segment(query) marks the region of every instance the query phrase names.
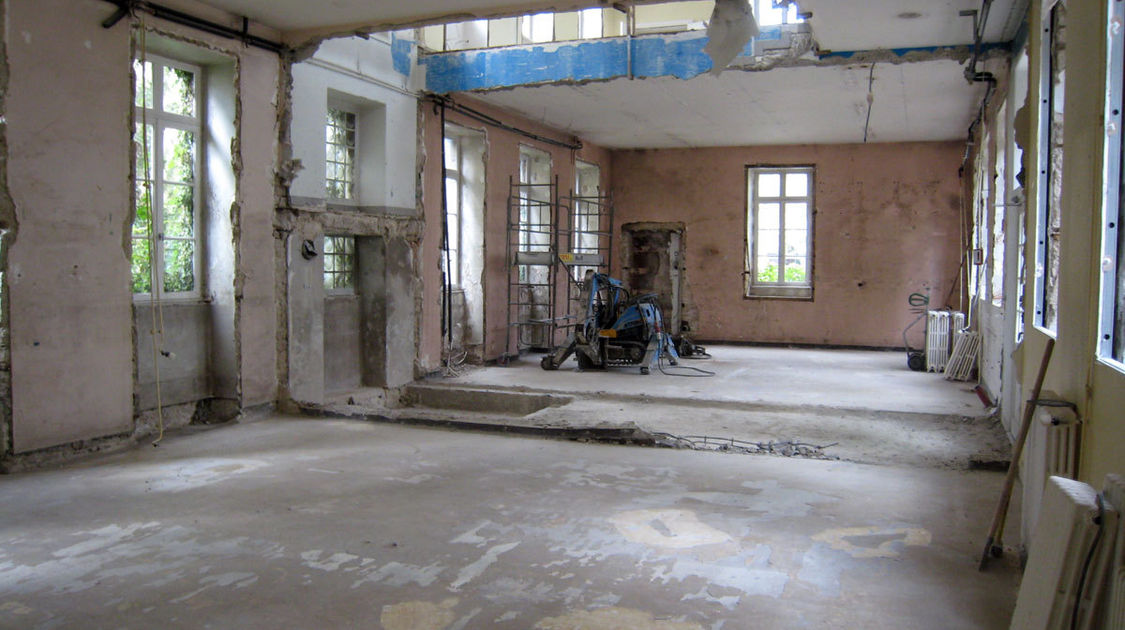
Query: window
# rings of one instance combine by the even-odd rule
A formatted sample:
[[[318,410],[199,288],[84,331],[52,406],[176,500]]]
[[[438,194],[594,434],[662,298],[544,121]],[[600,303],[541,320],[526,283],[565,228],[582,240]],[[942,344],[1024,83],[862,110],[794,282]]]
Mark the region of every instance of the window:
[[[576,196],[573,200],[573,207],[571,253],[592,256],[601,258],[603,247],[609,246],[603,240],[605,226],[602,222],[608,223],[606,199],[600,193],[600,167],[594,164],[576,161]],[[575,265],[572,270],[574,279],[582,283],[587,269],[597,271],[597,265]]]
[[[324,290],[329,293],[344,294],[354,293],[355,283],[355,237],[339,235],[325,235],[323,250],[324,272]]]
[[[197,274],[199,253],[197,237],[198,229],[199,187],[200,107],[197,87],[201,84],[201,71],[199,67],[151,56],[144,61],[134,60],[135,86],[135,216],[132,228],[131,276],[133,293],[178,296],[196,295],[199,291]]]
[[[443,255],[442,261],[443,269],[451,285],[455,287],[461,287],[461,252],[462,246],[461,211],[464,183],[463,174],[461,137],[454,135],[448,135],[448,129],[444,141],[445,163],[445,185],[446,223],[445,230],[447,255]]]
[[[1053,333],[1057,330],[1061,218],[1065,71],[1066,7],[1060,0],[1051,8],[1044,41],[1045,50],[1041,86],[1042,101],[1040,113],[1039,190],[1046,192],[1040,195],[1037,211],[1037,249],[1035,273],[1036,284],[1035,323]]]
[[[1002,306],[1004,302],[1005,228],[1005,219],[1009,205],[1009,197],[1007,185],[1007,150],[1008,146],[1007,133],[1008,122],[1007,103],[1003,103],[996,116],[995,154],[993,219],[992,226],[992,244],[991,293],[992,303],[997,306]]]
[[[755,16],[760,26],[771,26],[804,22],[804,18],[799,14],[797,3],[790,0],[755,0],[756,7]]]
[[[356,180],[355,166],[356,162],[356,112],[329,107],[327,115],[326,136],[326,193],[329,198],[339,200],[353,200],[356,196],[355,184]]]
[[[1102,239],[1101,259],[1100,314],[1098,356],[1125,364],[1125,240],[1120,225],[1125,216],[1125,144],[1122,140],[1122,112],[1125,107],[1125,35],[1119,27],[1106,29],[1110,40],[1107,47],[1109,56],[1107,84],[1109,97],[1105,118],[1107,122],[1105,180],[1106,195],[1101,219]],[[1119,3],[1111,3],[1111,25],[1119,25],[1125,17],[1125,8]]]
[[[746,270],[746,297],[812,298],[811,260],[814,210],[814,168],[810,166],[795,167],[748,167],[748,188]]]
[[[603,10],[599,8],[584,9],[579,12],[579,38],[584,39],[602,38],[603,34]]]
[[[543,43],[552,41],[554,38],[554,13],[540,13],[532,15],[519,17],[519,43],[523,44],[530,43]]]

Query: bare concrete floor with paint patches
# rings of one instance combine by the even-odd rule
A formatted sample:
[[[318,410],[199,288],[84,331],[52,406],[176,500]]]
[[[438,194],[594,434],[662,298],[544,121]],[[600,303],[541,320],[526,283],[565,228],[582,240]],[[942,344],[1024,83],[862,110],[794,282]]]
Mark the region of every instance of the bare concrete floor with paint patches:
[[[983,574],[975,566],[1002,474],[615,446],[404,427],[349,420],[277,418],[170,436],[162,443],[57,469],[0,477],[0,628],[384,628],[388,630],[517,629],[632,629],[857,628],[932,629],[1006,628],[1017,591],[1017,572],[1010,562],[996,562]]]

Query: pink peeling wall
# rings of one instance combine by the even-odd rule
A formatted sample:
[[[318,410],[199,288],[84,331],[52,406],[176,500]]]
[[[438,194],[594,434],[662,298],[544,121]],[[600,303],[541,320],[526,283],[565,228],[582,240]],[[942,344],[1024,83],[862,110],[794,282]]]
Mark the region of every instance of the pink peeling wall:
[[[506,258],[506,212],[510,177],[518,177],[519,147],[524,145],[548,152],[552,160],[552,176],[558,175],[560,194],[568,194],[575,184],[575,159],[595,164],[601,168],[602,189],[606,189],[610,181],[611,161],[609,152],[588,142],[578,151],[537,141],[515,133],[488,126],[448,110],[445,120],[468,128],[484,130],[486,137],[486,177],[484,246],[485,256],[484,290],[485,302],[485,360],[495,359],[505,351],[508,268]],[[426,231],[423,239],[421,257],[424,288],[423,299],[420,362],[423,370],[432,371],[441,365],[441,276],[440,271],[441,219],[441,173],[440,162],[442,133],[439,116],[431,103],[421,103],[424,154],[422,158],[423,178],[423,200]],[[571,143],[574,138],[558,131],[464,97],[458,97],[457,101],[513,126],[560,141]]]
[[[685,222],[687,313],[695,338],[703,340],[892,347],[902,346],[902,331],[913,319],[906,300],[911,293],[931,287],[932,305],[942,306],[957,277],[959,262],[959,169],[963,147],[962,142],[851,145],[781,146],[668,150],[630,150],[613,152],[613,192],[616,204],[615,237],[625,222]],[[814,300],[744,299],[743,280],[747,192],[745,173],[747,165],[815,165]],[[921,343],[920,331],[910,342]]]

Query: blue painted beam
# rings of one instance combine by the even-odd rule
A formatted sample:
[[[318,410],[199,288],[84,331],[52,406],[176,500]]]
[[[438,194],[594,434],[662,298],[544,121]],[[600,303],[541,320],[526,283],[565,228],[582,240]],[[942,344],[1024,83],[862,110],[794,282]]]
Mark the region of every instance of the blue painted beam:
[[[426,69],[426,90],[437,94],[541,84],[608,80],[627,76],[642,77],[671,76],[686,80],[712,69],[711,59],[702,51],[709,38],[701,31],[669,35],[649,35],[630,38],[619,37],[588,41],[562,42],[530,46],[518,46],[420,55],[419,64]],[[757,41],[782,40],[781,27],[768,27],[758,36]],[[743,51],[743,55],[753,55],[755,41],[751,40]]]

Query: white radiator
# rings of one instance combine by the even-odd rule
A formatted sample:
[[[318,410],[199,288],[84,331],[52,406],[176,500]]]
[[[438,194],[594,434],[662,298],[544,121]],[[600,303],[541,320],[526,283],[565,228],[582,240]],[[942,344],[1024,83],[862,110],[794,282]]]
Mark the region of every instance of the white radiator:
[[[942,372],[949,358],[951,321],[949,311],[931,311],[927,312],[926,363],[926,369],[930,372]]]
[[[1010,626],[1012,630],[1125,630],[1125,529],[1120,515],[1125,503],[1125,477],[1108,475],[1100,497],[1088,484],[1055,476],[1048,479],[1038,522],[1031,543],[1029,557]]]
[[[1074,410],[1066,406],[1052,406],[1040,404],[1036,410],[1035,416],[1044,427],[1045,445],[1045,474],[1059,476],[1073,479],[1077,477],[1078,469],[1078,457],[1081,433],[1081,424]]]
[[[1078,584],[1085,560],[1098,529],[1094,522],[1099,513],[1095,489],[1084,483],[1059,477],[1050,477],[1044,492],[1039,520],[1034,530],[1027,563],[1010,626],[1011,630],[1060,630],[1070,627],[1070,618],[1078,597]]]
[[[1109,475],[1106,479],[1105,487],[1103,491],[1106,501],[1116,509],[1119,521],[1115,544],[1107,546],[1112,550],[1111,556],[1107,563],[1109,567],[1108,584],[1104,614],[1099,627],[1109,630],[1125,630],[1125,519],[1120,518],[1125,512],[1125,477],[1118,475]]]
[[[981,343],[980,333],[962,329],[955,329],[953,349],[944,370],[945,378],[951,380],[966,381],[971,378],[976,365]],[[957,313],[953,319],[955,324],[957,323]]]

